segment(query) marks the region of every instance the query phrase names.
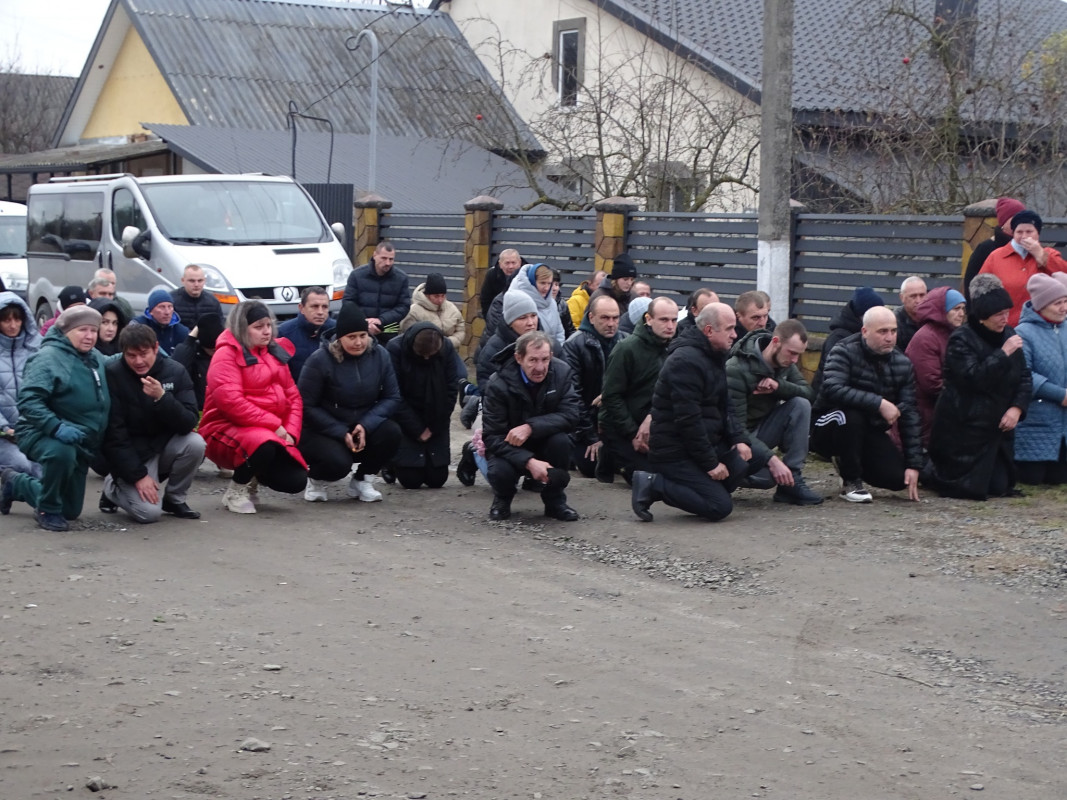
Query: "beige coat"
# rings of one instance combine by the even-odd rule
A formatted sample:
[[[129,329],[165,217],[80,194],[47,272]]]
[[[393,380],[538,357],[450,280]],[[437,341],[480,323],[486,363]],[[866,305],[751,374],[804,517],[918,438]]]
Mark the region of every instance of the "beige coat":
[[[447,299],[439,307],[430,302],[425,294],[425,283],[421,283],[415,289],[412,296],[412,302],[408,315],[400,322],[400,331],[403,332],[416,323],[424,321],[430,322],[440,329],[457,350],[465,340],[465,321],[457,306]]]

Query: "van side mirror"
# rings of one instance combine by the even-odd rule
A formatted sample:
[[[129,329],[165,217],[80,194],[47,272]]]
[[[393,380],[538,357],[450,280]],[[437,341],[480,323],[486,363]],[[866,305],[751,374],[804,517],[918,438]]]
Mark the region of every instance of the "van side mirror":
[[[151,231],[147,229],[143,232],[134,226],[128,226],[123,229],[122,234],[123,255],[127,258],[138,256],[146,260],[151,258]]]
[[[333,232],[342,246],[346,246],[346,231],[344,225],[338,221],[330,225],[330,227]]]

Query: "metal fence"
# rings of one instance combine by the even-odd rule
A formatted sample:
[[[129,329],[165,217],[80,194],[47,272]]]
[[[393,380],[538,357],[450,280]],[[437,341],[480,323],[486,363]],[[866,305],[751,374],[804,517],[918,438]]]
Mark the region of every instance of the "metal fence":
[[[465,275],[464,252],[466,234],[464,214],[427,214],[386,212],[380,217],[380,238],[390,240],[398,251],[397,266],[409,275],[412,289],[424,281],[428,273],[438,272],[445,278],[450,297],[456,302],[465,295]]]
[[[561,272],[564,289],[566,293],[592,273],[595,261],[596,212],[531,211],[518,213],[498,212],[493,215],[493,242],[491,257],[492,264],[503,250],[515,248],[528,263],[544,262]]]

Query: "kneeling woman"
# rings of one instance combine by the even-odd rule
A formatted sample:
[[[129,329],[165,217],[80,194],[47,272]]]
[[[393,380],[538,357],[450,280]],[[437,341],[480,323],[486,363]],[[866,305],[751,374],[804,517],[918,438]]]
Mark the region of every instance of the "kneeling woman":
[[[1031,391],[1031,375],[1024,357],[1022,340],[1007,323],[1013,304],[1011,297],[997,282],[992,289],[983,284],[989,278],[980,274],[971,284],[971,303],[967,322],[955,330],[949,338],[943,372],[943,388],[936,405],[930,439],[930,461],[923,473],[923,482],[945,496],[984,500],[990,496],[1006,496],[1014,493],[1016,478],[1013,456],[1014,430],[1029,403]]]
[[[430,322],[420,322],[412,326],[400,337],[389,342],[388,349],[396,373],[402,400],[395,417],[404,435],[394,462],[396,477],[405,488],[416,489],[423,484],[430,488],[440,488],[447,480],[450,457],[450,421],[462,375],[458,373],[457,361],[452,343]]]
[[[224,497],[225,507],[236,513],[255,513],[253,479],[276,491],[292,494],[299,492],[306,485],[306,464],[295,444],[300,440],[302,423],[302,401],[287,365],[295,349],[287,339],[276,339],[276,326],[269,310],[262,302],[253,300],[238,304],[230,314],[226,329],[218,336],[215,353],[208,370],[204,412],[199,430],[206,443],[206,456],[221,468],[233,470],[233,479]]]
[[[348,495],[368,503],[381,500],[382,496],[371,484],[369,477],[393,460],[401,439],[400,427],[391,418],[401,401],[396,378],[388,353],[369,336],[367,319],[356,303],[344,302],[338,314],[334,341],[311,354],[300,373],[299,389],[303,399],[305,432],[299,448],[310,465],[305,498],[309,502],[326,502],[328,483],[344,478],[358,461],[358,466],[348,486]]]

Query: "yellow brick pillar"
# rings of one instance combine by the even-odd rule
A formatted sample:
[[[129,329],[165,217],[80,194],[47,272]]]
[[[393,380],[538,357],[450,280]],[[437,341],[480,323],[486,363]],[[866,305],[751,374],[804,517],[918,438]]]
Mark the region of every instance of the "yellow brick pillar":
[[[595,269],[611,273],[615,256],[627,250],[626,236],[628,216],[638,208],[637,203],[629,198],[611,197],[595,203],[597,217],[595,239]]]
[[[488,270],[491,266],[491,253],[493,237],[493,214],[503,208],[503,204],[494,198],[483,195],[474,198],[464,204],[466,233],[464,251],[465,275],[465,287],[462,310],[467,326],[467,339],[460,349],[461,356],[467,359],[472,349],[471,345],[479,339],[484,329],[484,320],[479,316],[480,308],[479,295]]]
[[[355,233],[355,242],[353,250],[354,265],[358,266],[369,262],[377,245],[381,240],[380,226],[382,213],[393,206],[392,202],[374,194],[367,194],[354,201],[354,211],[353,226]]]
[[[962,233],[961,280],[967,264],[975,247],[981,242],[993,237],[997,224],[995,212],[996,198],[990,198],[985,200],[979,201],[964,208],[963,213],[964,217]]]

